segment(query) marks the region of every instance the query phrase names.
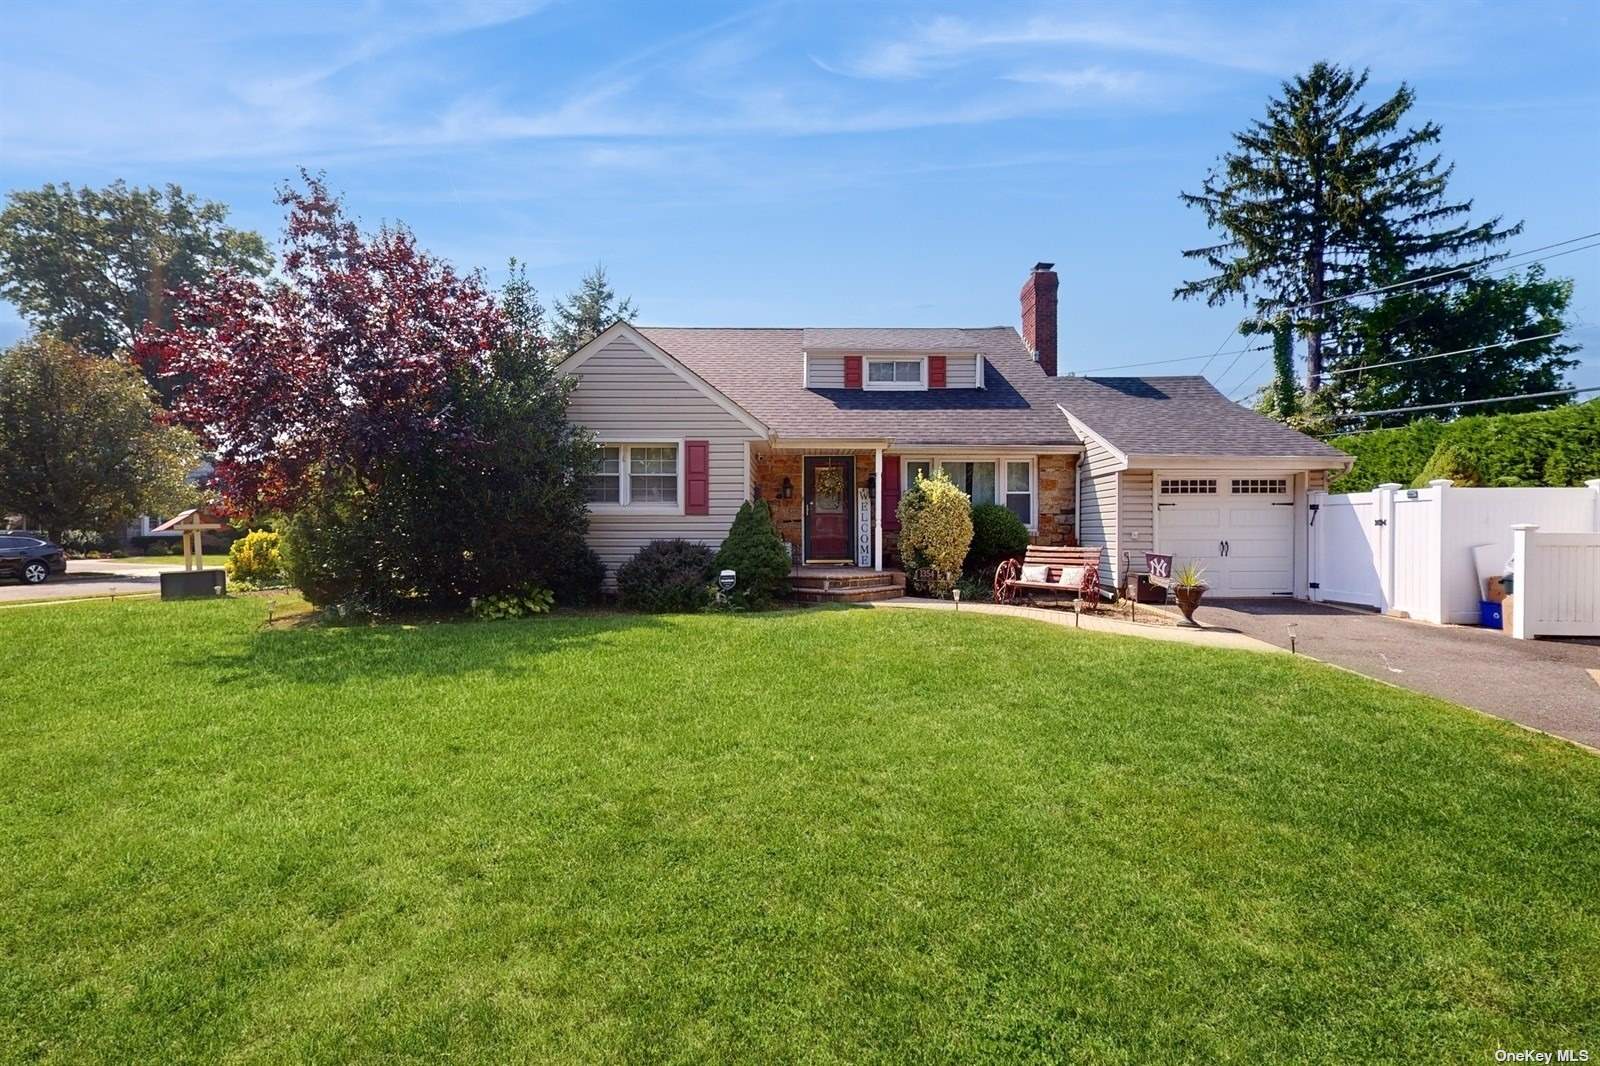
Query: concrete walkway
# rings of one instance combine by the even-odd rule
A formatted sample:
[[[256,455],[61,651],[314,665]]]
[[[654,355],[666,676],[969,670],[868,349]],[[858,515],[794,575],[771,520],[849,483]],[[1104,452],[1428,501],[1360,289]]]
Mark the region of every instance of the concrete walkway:
[[[1286,651],[1270,643],[1238,632],[1210,627],[1194,628],[1174,626],[1137,624],[1100,614],[1085,612],[1076,616],[1072,611],[985,603],[968,603],[959,606],[959,612],[1017,617],[1072,628],[1184,644],[1271,653]],[[871,602],[866,605],[876,608],[957,611],[956,605],[949,601],[912,597]]]

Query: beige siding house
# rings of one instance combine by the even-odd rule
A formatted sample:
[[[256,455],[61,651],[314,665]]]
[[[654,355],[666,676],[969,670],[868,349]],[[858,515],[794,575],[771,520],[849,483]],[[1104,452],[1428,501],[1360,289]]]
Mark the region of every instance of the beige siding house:
[[[653,539],[684,538],[717,547],[725,535],[739,506],[748,498],[750,443],[767,439],[766,428],[732,405],[679,363],[631,329],[619,329],[603,343],[565,367],[578,380],[568,408],[568,419],[592,431],[601,450],[606,491],[591,493],[589,542],[605,563],[610,583],[617,568]],[[706,506],[691,513],[686,486],[689,441],[704,441],[707,453]]]
[[[677,328],[614,324],[561,366],[576,382],[568,416],[595,434],[599,470],[590,480],[590,542],[608,568],[608,578],[650,540],[680,538],[718,546],[744,500],[765,499],[791,553],[796,589],[849,598],[899,594],[896,514],[901,493],[921,474],[942,471],[978,503],[1004,507],[1016,514],[1036,544],[1101,546],[1103,588],[1116,591],[1156,553],[1207,566],[1214,596],[1304,595],[1305,492],[1350,457],[1228,401],[1201,377],[1088,378],[1057,374],[1056,273],[1043,262],[1023,282],[1021,328]]]

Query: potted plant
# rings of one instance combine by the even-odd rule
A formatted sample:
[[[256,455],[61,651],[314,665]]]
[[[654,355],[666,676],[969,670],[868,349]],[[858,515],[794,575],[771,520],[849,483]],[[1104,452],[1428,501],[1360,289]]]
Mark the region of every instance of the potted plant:
[[[1184,625],[1197,626],[1193,619],[1194,612],[1198,607],[1208,587],[1203,581],[1205,569],[1195,561],[1191,561],[1183,566],[1176,569],[1172,576],[1172,585],[1177,603],[1184,617]]]

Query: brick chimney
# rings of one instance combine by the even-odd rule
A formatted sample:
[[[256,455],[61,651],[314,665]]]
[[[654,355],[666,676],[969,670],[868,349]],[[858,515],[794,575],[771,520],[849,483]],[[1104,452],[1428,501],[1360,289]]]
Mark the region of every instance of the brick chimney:
[[[1052,263],[1040,262],[1035,264],[1020,292],[1022,335],[1025,343],[1047,375],[1053,377],[1057,375],[1057,312],[1059,280]]]

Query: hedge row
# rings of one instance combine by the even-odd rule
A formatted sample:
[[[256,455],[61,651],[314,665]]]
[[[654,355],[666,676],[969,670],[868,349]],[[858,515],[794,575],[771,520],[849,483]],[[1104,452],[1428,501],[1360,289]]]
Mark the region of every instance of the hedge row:
[[[1600,476],[1600,404],[1599,400],[1532,413],[1466,417],[1446,424],[1426,418],[1403,428],[1378,430],[1336,439],[1333,444],[1357,458],[1352,470],[1331,484],[1334,492],[1367,491],[1386,481],[1416,487],[1445,477],[1462,486],[1572,486]]]

